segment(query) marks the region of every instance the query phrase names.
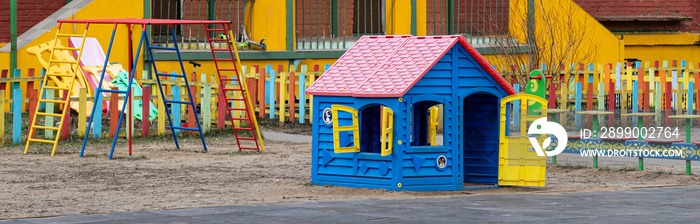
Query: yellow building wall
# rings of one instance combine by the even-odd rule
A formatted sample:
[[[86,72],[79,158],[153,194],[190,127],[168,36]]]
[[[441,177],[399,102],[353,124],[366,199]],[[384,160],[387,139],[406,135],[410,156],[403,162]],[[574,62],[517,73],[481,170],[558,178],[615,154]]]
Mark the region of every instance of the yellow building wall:
[[[639,55],[636,50],[643,51],[647,46],[639,45],[627,54],[623,55],[624,48],[616,37],[570,0],[555,0],[539,6],[552,13],[554,17],[570,16],[556,7],[570,6],[583,13],[576,13],[577,20],[584,22],[593,32],[587,39],[601,43],[597,46],[599,54],[589,62],[597,63],[601,62],[606,63],[621,61],[623,57],[630,57],[630,55]],[[258,41],[265,37],[268,51],[285,51],[288,40],[286,33],[286,23],[287,15],[286,5],[281,1],[256,1],[253,8],[252,39]],[[75,19],[103,19],[126,18],[142,18],[144,9],[142,0],[125,0],[117,4],[108,0],[96,0],[75,14]],[[411,34],[411,0],[386,0],[387,26],[387,34]],[[39,72],[40,65],[37,60],[26,52],[27,48],[53,39],[56,29],[55,27],[51,31],[34,40],[18,52],[18,67],[24,71],[28,68],[36,68]],[[126,66],[128,62],[126,47],[127,48],[126,27],[121,25],[118,29],[110,62],[118,62]],[[98,39],[106,52],[112,28],[112,25],[92,25],[87,35]],[[418,0],[416,8],[417,22],[416,26],[418,35],[425,35],[426,11],[426,1]],[[290,60],[247,60],[243,59],[242,64],[249,68],[253,65],[272,65],[276,71],[278,65],[283,65],[286,71],[290,64]],[[301,62],[301,65],[307,65],[310,71],[316,65],[332,64],[338,59],[309,59]],[[513,35],[524,41],[524,29],[513,21],[515,16],[511,15],[510,29]],[[179,64],[175,61],[165,61],[158,64],[160,71],[180,71]],[[511,14],[525,11],[527,0],[512,0],[511,5]],[[198,73],[216,74],[215,68],[212,61],[201,61],[204,67],[198,68]],[[0,68],[9,68],[9,53],[0,53]],[[136,53],[136,46],[140,33],[140,27],[133,27],[134,51]],[[539,30],[543,30],[542,20],[535,21]],[[137,67],[137,75],[139,78],[143,67],[140,63]],[[73,32],[73,26],[69,24],[63,32]],[[75,29],[79,32],[83,30],[83,25],[78,24]],[[191,73],[191,66],[185,65],[186,71]],[[493,62],[494,55],[486,58]],[[669,54],[678,53],[669,49]],[[567,30],[557,29],[562,33]]]
[[[142,0],[123,0],[118,3],[108,0],[95,0],[73,15],[63,19],[107,19],[130,18],[142,18],[144,9]],[[17,66],[22,72],[22,76],[25,77],[28,68],[34,68],[36,76],[41,75],[41,65],[35,56],[29,54],[26,50],[31,47],[50,41],[54,39],[58,23],[57,25],[48,32],[43,34],[18,50],[17,56],[18,60]],[[112,54],[110,56],[110,62],[118,62],[127,67],[128,63],[127,27],[122,25],[117,28]],[[97,38],[106,53],[112,31],[114,26],[112,25],[107,25],[91,24],[87,36]],[[64,24],[60,33],[82,33],[85,28],[85,24]],[[9,52],[0,53],[0,68],[6,69],[9,68],[10,56]],[[133,38],[137,41],[141,34],[141,27],[133,27]],[[23,94],[26,94],[26,83],[21,83],[20,89],[23,89]],[[135,54],[138,43],[134,43],[134,54]],[[141,62],[136,68],[142,68]],[[64,43],[66,47],[69,43]],[[9,88],[7,94],[9,97]],[[49,54],[45,54],[47,58]],[[39,85],[35,85],[37,89]]]
[[[700,41],[700,34],[684,33],[674,33],[670,34],[626,34],[623,36],[617,35],[621,38],[625,39],[625,58],[636,58],[644,63],[648,61],[652,63],[655,61],[662,61],[667,60],[671,66],[670,61],[675,60],[679,61],[684,60],[690,62],[700,62],[700,46],[694,45],[694,43]]]
[[[427,1],[425,0],[420,0],[418,1],[417,2],[417,10],[416,8],[417,17],[416,22],[417,20],[417,36],[423,36],[427,35],[427,13],[426,15],[427,7]]]
[[[253,13],[252,34],[250,38],[254,41],[259,41],[264,38],[267,45],[267,51],[277,51],[286,50],[286,46],[287,42],[286,37],[286,1],[277,0],[275,1],[254,1],[252,13]]]
[[[571,0],[535,0],[535,31],[534,35],[538,37],[538,41],[541,46],[553,46],[542,52],[542,56],[546,58],[552,55],[553,53],[561,55],[567,47],[567,43],[575,42],[580,43],[579,51],[577,51],[571,56],[567,60],[575,63],[579,62],[594,63],[608,63],[617,62],[623,60],[624,54],[624,42],[620,40],[590,15]],[[523,43],[527,42],[526,24],[525,19],[527,16],[527,4],[528,0],[510,0],[509,26],[511,35]],[[581,39],[570,41],[566,40],[567,36],[581,36]],[[586,58],[582,52],[594,52],[592,55]]]
[[[387,26],[386,33],[388,35],[411,35],[411,0],[387,0],[386,3],[386,28]]]

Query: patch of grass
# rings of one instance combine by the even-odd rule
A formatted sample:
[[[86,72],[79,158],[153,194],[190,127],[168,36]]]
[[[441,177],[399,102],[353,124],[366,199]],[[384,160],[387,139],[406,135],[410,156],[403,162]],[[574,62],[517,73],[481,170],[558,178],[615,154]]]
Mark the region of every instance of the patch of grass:
[[[312,187],[317,185],[310,183],[312,182],[307,182],[302,185],[305,187]]]
[[[293,122],[287,121],[280,125],[279,119],[257,118],[258,123],[260,128],[262,129],[291,134],[311,135],[312,131],[312,125],[308,123],[301,124],[296,121]]]
[[[80,137],[76,135],[71,135],[68,139],[64,140],[59,140],[58,145],[58,147],[64,147],[73,148],[73,147],[77,148],[81,148],[82,146],[83,141],[84,137]],[[92,138],[92,134],[91,132],[88,138],[86,146],[88,146],[92,144],[99,145],[109,145],[111,148],[111,144],[113,139],[109,137],[103,137],[98,139],[94,139]]]
[[[671,171],[657,170],[656,173],[661,175],[664,174],[672,174],[672,173]]]
[[[616,170],[618,171],[627,172],[636,171],[639,169],[636,167],[629,166],[627,167],[623,167]]]
[[[257,151],[243,150],[241,151],[224,152],[214,153],[211,154],[215,155],[246,155],[259,154],[263,154]]]
[[[567,165],[559,166],[559,167],[563,169],[577,170],[582,169],[587,169],[588,167],[583,166],[579,165],[565,164]]]
[[[57,149],[55,153],[55,155],[64,154],[78,154],[81,152],[79,151],[63,151],[59,149]]]
[[[109,155],[106,153],[102,154],[84,154],[83,157],[91,157],[95,158],[103,156],[106,157]]]
[[[160,151],[175,152],[187,152],[191,150],[187,150],[179,148],[162,148],[164,149],[160,149]]]
[[[140,160],[144,160],[148,158],[144,155],[140,155],[138,156],[123,156],[113,157],[113,159],[118,160],[124,160],[131,161]]]
[[[44,154],[49,155],[52,153],[52,149],[50,148],[41,148],[37,150],[32,150],[30,147],[30,149],[28,152],[28,153],[33,154]],[[53,154],[56,155],[62,155],[75,154],[80,152],[78,151],[67,151],[60,149],[62,148],[57,148],[55,153]],[[24,148],[24,144],[20,144],[22,145],[22,148]]]

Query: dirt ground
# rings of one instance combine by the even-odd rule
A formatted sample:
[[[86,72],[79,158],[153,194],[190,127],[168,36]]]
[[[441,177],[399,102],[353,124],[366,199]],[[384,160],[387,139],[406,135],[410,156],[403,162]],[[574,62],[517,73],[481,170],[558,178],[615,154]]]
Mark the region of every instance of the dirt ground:
[[[53,157],[47,152],[48,148],[32,147],[30,154],[22,154],[25,145],[7,146],[0,149],[0,219],[102,213],[142,210],[154,210],[226,205],[235,205],[338,200],[389,199],[427,197],[441,197],[453,195],[540,193],[554,193],[578,191],[615,190],[632,188],[687,185],[696,185],[700,180],[698,176],[687,177],[681,174],[661,171],[636,171],[632,168],[622,167],[596,170],[577,166],[549,166],[547,174],[547,187],[507,187],[489,190],[441,192],[393,192],[381,190],[310,185],[311,161],[311,144],[265,141],[267,153],[238,152],[232,136],[221,134],[207,138],[209,152],[202,154],[200,138],[190,137],[180,141],[182,150],[177,150],[170,138],[135,139],[133,156],[128,156],[125,142],[119,141],[114,159],[107,160],[111,140],[90,141],[84,157],[79,158],[80,140],[62,142],[59,146],[59,153]]]

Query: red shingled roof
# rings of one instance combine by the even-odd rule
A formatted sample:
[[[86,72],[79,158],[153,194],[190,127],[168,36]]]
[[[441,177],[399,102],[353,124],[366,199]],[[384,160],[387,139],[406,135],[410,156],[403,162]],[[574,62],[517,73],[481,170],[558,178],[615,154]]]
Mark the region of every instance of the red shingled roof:
[[[490,64],[460,35],[454,36],[429,36],[425,37],[403,36],[364,36],[340,58],[317,80],[306,90],[307,94],[317,95],[367,97],[401,97],[434,65],[455,43],[460,43],[495,80],[510,94],[518,94]]]

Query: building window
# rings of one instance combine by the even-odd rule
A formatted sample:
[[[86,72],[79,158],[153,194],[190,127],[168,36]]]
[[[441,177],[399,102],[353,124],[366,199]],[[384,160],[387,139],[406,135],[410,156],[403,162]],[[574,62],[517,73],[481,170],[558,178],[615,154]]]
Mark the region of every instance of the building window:
[[[386,33],[386,1],[381,0],[296,0],[295,5],[295,22],[296,50],[324,50],[347,49],[351,46],[363,35],[382,35]]]

